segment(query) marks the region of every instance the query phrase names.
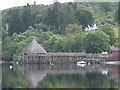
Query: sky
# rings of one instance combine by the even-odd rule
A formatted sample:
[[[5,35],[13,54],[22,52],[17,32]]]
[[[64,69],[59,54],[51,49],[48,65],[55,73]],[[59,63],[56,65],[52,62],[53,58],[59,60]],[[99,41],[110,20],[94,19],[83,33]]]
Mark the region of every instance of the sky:
[[[27,3],[32,4],[34,4],[34,0],[2,0],[2,2],[0,4],[0,10],[2,10],[13,7],[18,6],[23,6],[27,4]],[[40,4],[45,4],[46,5],[51,4],[55,1],[53,0],[35,0],[37,5]],[[74,0],[56,0],[62,3],[67,2],[74,2]]]
[[[18,6],[22,6],[27,5],[27,3],[31,4],[29,5],[34,4],[34,0],[1,0],[2,2],[0,4],[0,10],[2,10],[13,7]],[[99,2],[104,1],[111,1],[109,2],[114,1],[120,1],[118,0],[56,0],[60,2],[60,3],[69,2],[74,2],[74,1],[78,2],[83,1],[88,1],[86,2],[91,1],[97,1],[97,2],[101,1]],[[53,0],[35,0],[37,5],[42,4],[48,5],[53,3],[55,1]]]

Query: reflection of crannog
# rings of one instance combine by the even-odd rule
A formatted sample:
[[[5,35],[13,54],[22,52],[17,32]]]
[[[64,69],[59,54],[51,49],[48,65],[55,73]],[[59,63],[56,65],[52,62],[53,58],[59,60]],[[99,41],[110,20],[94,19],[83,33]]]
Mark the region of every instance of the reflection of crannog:
[[[78,74],[85,75],[87,73],[94,73],[92,72],[98,73],[102,75],[107,75],[111,77],[112,78],[118,78],[119,70],[117,65],[89,65],[82,67],[83,66],[78,66],[75,64],[58,64],[54,65],[46,64],[29,64],[25,65],[21,65],[20,64],[19,69],[27,79],[33,86],[37,86],[42,80],[43,79],[48,75],[46,74]]]

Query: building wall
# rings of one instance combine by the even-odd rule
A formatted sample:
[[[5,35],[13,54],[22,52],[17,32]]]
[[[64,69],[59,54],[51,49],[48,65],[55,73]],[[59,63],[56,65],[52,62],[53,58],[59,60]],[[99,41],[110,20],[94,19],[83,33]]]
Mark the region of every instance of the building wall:
[[[120,51],[112,51],[112,55],[115,56],[120,56]]]

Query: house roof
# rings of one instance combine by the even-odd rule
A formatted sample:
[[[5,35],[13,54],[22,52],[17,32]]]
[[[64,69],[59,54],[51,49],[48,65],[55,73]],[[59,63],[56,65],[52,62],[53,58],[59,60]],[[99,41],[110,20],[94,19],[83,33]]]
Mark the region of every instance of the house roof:
[[[120,48],[110,48],[111,50],[116,51],[120,51]]]
[[[47,53],[47,51],[43,48],[42,47],[42,46],[37,43],[35,39],[23,50],[23,52],[30,53]]]

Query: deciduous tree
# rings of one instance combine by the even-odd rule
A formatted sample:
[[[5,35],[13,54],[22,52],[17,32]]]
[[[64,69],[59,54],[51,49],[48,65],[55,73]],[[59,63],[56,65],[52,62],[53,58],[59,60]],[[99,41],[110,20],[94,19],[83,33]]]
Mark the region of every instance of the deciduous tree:
[[[109,41],[109,36],[105,33],[102,31],[96,31],[94,32],[89,32],[84,35],[82,39],[83,41],[83,47],[87,53],[101,53],[103,51],[107,50],[109,47],[109,43],[110,39]]]

